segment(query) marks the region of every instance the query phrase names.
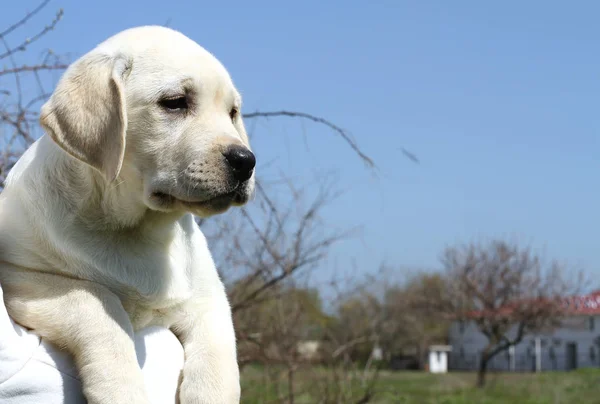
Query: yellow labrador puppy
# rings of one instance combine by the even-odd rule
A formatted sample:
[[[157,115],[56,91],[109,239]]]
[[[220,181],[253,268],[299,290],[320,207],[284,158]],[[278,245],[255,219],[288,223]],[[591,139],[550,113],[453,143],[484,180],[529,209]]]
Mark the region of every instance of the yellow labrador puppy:
[[[168,327],[178,336],[184,348],[185,361],[179,393],[180,403],[239,403],[240,391],[234,331],[229,303],[204,238],[192,215],[206,217],[246,203],[253,192],[255,160],[240,115],[241,99],[226,70],[211,54],[182,34],[164,27],[148,26],[126,30],[108,39],[69,67],[49,100],[42,108],[40,120],[46,134],[27,151],[12,170],[0,198],[0,278],[8,310],[14,320],[72,353],[81,377],[85,396],[90,404],[142,404],[148,402],[132,339],[133,331],[153,324]]]

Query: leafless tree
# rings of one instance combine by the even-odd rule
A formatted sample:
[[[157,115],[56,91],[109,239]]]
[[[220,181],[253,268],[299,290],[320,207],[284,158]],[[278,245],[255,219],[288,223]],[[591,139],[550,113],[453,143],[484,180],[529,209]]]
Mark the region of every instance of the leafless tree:
[[[556,261],[544,266],[541,258],[528,248],[521,248],[516,244],[503,241],[494,241],[483,245],[473,244],[447,249],[444,253],[443,258],[449,289],[452,293],[452,306],[456,319],[474,322],[481,333],[487,337],[488,343],[481,353],[477,381],[478,386],[484,386],[487,368],[491,359],[511,346],[518,344],[528,334],[550,329],[559,325],[563,312],[560,298],[575,292],[578,282],[566,281],[563,269]],[[570,275],[571,280],[577,278]]]

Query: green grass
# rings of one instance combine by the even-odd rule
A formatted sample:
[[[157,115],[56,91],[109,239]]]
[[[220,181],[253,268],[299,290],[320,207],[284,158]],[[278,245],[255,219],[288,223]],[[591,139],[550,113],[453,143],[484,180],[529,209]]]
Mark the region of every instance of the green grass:
[[[600,369],[589,369],[570,372],[550,372],[538,374],[526,373],[489,373],[487,386],[483,389],[474,388],[475,373],[451,373],[443,375],[434,375],[422,372],[381,372],[376,387],[376,395],[369,403],[378,404],[522,404],[600,404]],[[277,402],[277,376],[267,377],[264,372],[254,367],[242,373],[242,404],[264,404]],[[323,387],[327,384],[326,380],[331,377],[325,369],[298,372],[295,391],[304,392],[296,397],[295,404],[323,403]],[[286,385],[283,373],[279,382],[280,396],[285,394]],[[352,379],[348,385],[350,389],[360,389],[359,379]]]

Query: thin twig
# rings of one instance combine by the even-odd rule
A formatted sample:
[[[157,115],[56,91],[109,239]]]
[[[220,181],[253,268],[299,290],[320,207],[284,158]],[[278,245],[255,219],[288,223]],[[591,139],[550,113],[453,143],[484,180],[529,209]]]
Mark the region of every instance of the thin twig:
[[[38,40],[49,32],[53,30],[63,16],[63,11],[61,8],[57,13],[55,17],[48,26],[45,26],[42,30],[32,37],[28,38],[19,45],[15,47],[9,49],[4,53],[0,55],[0,60],[5,58],[15,53],[20,51],[24,51],[27,47]],[[4,36],[0,36],[0,38],[4,38]]]
[[[251,113],[242,114],[244,119],[260,118],[279,117],[283,116],[288,117],[293,117],[307,119],[317,123],[323,124],[338,133],[352,149],[363,161],[369,168],[376,168],[374,161],[364,153],[346,131],[328,120],[317,116],[306,113],[282,110],[280,111],[275,111],[263,112],[259,111]]]
[[[50,0],[45,0],[32,11],[27,13],[22,19],[18,21],[14,24],[9,27],[4,31],[0,33],[0,37],[4,37],[6,36],[18,28],[18,27],[23,25],[40,11],[48,4]]]
[[[35,72],[45,70],[63,70],[67,68],[69,64],[56,64],[52,65],[48,64],[40,64],[42,65],[29,66],[27,65],[19,66],[16,68],[8,68],[0,71],[0,76],[19,73],[28,72]]]

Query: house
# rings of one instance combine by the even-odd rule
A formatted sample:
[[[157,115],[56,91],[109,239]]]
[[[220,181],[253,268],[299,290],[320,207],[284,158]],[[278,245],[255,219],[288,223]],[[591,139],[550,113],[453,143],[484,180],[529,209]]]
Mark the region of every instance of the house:
[[[562,301],[565,311],[565,315],[559,327],[544,333],[526,335],[520,343],[495,356],[489,364],[488,369],[494,371],[533,371],[566,370],[588,367],[600,367],[600,290],[587,295],[567,297]],[[456,321],[451,326],[449,332],[449,343],[452,349],[449,359],[449,369],[466,371],[477,370],[479,362],[480,353],[487,344],[487,339],[478,329],[474,322],[464,321]]]
[[[430,373],[446,373],[448,370],[448,355],[451,351],[451,347],[446,345],[433,345],[429,347],[428,368]]]

